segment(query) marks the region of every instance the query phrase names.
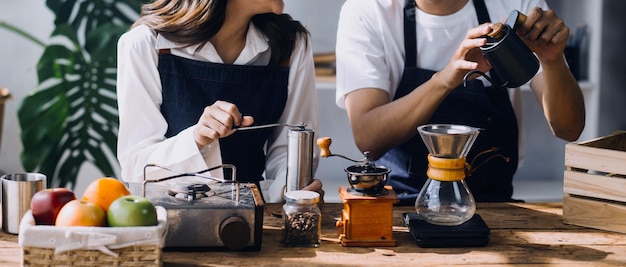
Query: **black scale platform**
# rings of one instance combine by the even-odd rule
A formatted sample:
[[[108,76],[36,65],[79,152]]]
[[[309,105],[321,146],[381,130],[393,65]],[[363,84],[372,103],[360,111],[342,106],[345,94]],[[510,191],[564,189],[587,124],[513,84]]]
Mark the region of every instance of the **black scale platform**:
[[[442,226],[429,223],[420,218],[416,213],[403,213],[403,218],[418,246],[426,248],[459,247],[485,247],[489,241],[490,229],[480,215],[476,214],[469,220],[462,224],[457,226]]]

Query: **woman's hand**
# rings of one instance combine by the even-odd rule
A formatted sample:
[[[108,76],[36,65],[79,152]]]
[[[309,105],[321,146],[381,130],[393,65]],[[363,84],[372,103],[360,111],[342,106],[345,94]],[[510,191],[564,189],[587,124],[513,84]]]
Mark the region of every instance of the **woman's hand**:
[[[240,112],[236,105],[228,102],[218,100],[213,104],[205,108],[198,122],[195,127],[193,135],[198,147],[201,147],[209,144],[217,139],[226,137],[233,133],[234,126],[240,126],[242,127],[251,125],[254,121],[253,116],[244,116]]]
[[[320,209],[323,207],[324,203],[324,195],[325,193],[322,187],[322,182],[318,179],[316,179],[314,178],[309,185],[308,185],[301,189],[304,190],[313,191],[320,194],[320,203],[317,205],[321,208]]]
[[[478,70],[485,73],[492,67],[480,50],[481,46],[485,45],[487,40],[483,37],[491,31],[491,23],[486,23],[469,30],[464,40],[456,50],[446,66],[433,77],[446,88],[451,89],[456,88],[463,80],[465,74],[472,70]]]
[[[560,60],[563,56],[563,52],[567,43],[570,31],[561,18],[557,17],[556,13],[552,10],[543,10],[538,7],[534,7],[529,13],[523,24],[517,27],[516,30],[519,36],[532,51],[536,53],[539,58],[546,61]]]

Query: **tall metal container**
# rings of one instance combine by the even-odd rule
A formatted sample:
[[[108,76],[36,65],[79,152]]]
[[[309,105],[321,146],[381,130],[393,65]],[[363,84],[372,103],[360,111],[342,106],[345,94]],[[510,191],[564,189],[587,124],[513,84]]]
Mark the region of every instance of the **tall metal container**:
[[[287,159],[288,163],[287,167],[286,184],[286,190],[287,192],[301,189],[310,183],[313,178],[313,146],[314,130],[303,127],[289,127],[288,136],[288,150]]]

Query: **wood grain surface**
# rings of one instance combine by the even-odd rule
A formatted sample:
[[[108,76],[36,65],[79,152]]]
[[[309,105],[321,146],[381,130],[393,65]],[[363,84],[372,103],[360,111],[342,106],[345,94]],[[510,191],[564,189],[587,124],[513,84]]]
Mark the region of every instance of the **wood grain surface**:
[[[394,219],[393,234],[398,242],[398,247],[342,247],[339,241],[335,222],[340,219],[342,206],[338,203],[325,203],[323,210],[323,220],[322,243],[319,248],[288,248],[281,245],[282,219],[271,214],[280,213],[281,205],[269,204],[265,207],[262,247],[261,251],[249,252],[216,250],[206,251],[171,251],[165,249],[163,261],[165,266],[418,266],[431,266],[454,265],[479,266],[529,265],[540,266],[626,266],[626,234],[593,229],[563,223],[562,203],[479,203],[477,211],[491,229],[490,241],[486,247],[456,248],[422,248],[416,245],[402,219],[402,212],[414,212],[413,207],[394,207]],[[21,258],[16,236],[0,232],[0,266],[20,266]]]

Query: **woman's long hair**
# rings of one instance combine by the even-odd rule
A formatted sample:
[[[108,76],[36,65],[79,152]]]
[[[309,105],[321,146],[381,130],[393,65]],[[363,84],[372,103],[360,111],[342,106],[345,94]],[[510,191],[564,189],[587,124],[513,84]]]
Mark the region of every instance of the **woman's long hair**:
[[[133,27],[143,23],[168,39],[175,42],[188,45],[203,44],[212,38],[222,27],[225,20],[227,0],[157,0],[142,6],[140,19],[134,23]],[[307,38],[308,32],[302,24],[286,14],[278,15],[269,13],[255,15],[251,21],[269,40],[271,52],[270,65],[277,65],[288,60],[295,45],[298,34],[302,34]]]

